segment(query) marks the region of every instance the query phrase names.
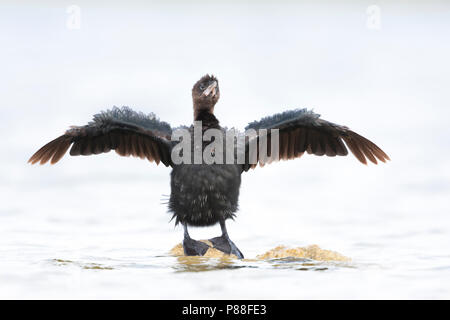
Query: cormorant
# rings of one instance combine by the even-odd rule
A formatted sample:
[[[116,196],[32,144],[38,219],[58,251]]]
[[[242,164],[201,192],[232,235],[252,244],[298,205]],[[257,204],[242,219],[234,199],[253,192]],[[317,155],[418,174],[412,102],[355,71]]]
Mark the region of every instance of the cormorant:
[[[176,224],[181,223],[184,228],[183,248],[186,255],[204,255],[210,246],[189,237],[188,226],[208,226],[220,223],[222,235],[210,240],[214,247],[226,253],[235,255],[239,258],[243,258],[243,254],[229,238],[225,223],[226,219],[233,218],[238,206],[238,199],[242,173],[256,167],[257,163],[263,165],[280,159],[284,160],[298,158],[306,152],[313,155],[344,156],[348,154],[347,146],[360,162],[367,164],[367,159],[377,165],[377,159],[383,162],[389,159],[388,155],[372,142],[346,127],[321,119],[319,115],[306,109],[297,109],[273,115],[251,123],[245,128],[255,130],[256,134],[252,137],[245,137],[243,150],[245,155],[243,161],[237,161],[236,137],[233,143],[233,162],[206,162],[202,155],[199,162],[195,162],[194,155],[199,143],[192,142],[192,153],[185,156],[194,161],[175,162],[173,156],[178,152],[173,152],[179,141],[172,140],[174,130],[169,124],[156,118],[154,114],[146,115],[140,112],[136,112],[127,107],[115,108],[94,115],[93,120],[84,126],[73,126],[62,135],[39,149],[28,161],[33,164],[37,163],[44,164],[49,161],[53,164],[59,161],[70,147],[70,155],[88,155],[104,153],[114,150],[121,156],[133,156],[172,167],[171,178],[171,193],[169,203],[169,210],[173,215]],[[229,130],[220,126],[214,114],[214,108],[220,96],[218,81],[214,76],[204,75],[194,86],[192,91],[195,125],[200,123],[201,134],[212,128],[226,134]],[[271,148],[271,139],[278,133],[278,150],[269,150],[264,157],[261,151],[251,154],[250,147],[254,141],[262,142],[265,137],[267,141],[267,149]],[[202,138],[200,151],[208,150],[211,155],[220,154],[220,147],[207,149],[219,138],[214,137],[209,143]],[[196,126],[185,127],[190,137],[194,136]],[[183,156],[190,150],[183,150],[177,154]],[[275,128],[279,131],[269,131]]]

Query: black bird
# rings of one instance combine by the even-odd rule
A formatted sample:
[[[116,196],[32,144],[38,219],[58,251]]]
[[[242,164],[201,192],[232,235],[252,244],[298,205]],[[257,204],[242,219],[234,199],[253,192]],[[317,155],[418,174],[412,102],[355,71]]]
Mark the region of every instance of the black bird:
[[[243,255],[229,237],[226,228],[225,221],[233,217],[238,208],[238,199],[242,173],[254,167],[280,159],[284,160],[298,158],[306,152],[313,155],[344,156],[348,154],[347,146],[360,162],[367,165],[367,159],[377,165],[377,159],[383,162],[389,159],[388,155],[372,142],[346,127],[323,120],[319,115],[305,109],[297,109],[273,115],[251,123],[245,128],[255,130],[256,135],[245,138],[243,150],[245,155],[242,162],[237,161],[236,143],[233,143],[233,163],[210,163],[201,158],[200,163],[186,161],[180,163],[173,160],[174,148],[180,142],[172,139],[173,129],[168,123],[160,121],[152,113],[148,115],[134,111],[127,107],[115,108],[93,116],[93,120],[84,126],[73,126],[62,135],[41,148],[30,158],[29,162],[44,164],[49,161],[53,164],[59,161],[70,147],[70,155],[88,155],[104,153],[114,150],[121,156],[133,156],[172,167],[171,178],[171,193],[169,201],[169,210],[173,215],[176,224],[181,223],[184,228],[183,248],[186,255],[203,255],[210,248],[205,243],[191,239],[188,232],[188,226],[209,226],[219,223],[223,234],[210,240],[215,248],[243,259]],[[194,86],[192,90],[194,113],[194,121],[201,121],[201,133],[213,128],[225,134],[229,131],[221,126],[214,114],[214,108],[220,96],[218,81],[214,76],[204,75]],[[261,143],[265,137],[269,150],[273,133],[269,130],[265,135],[261,129],[278,129],[278,150],[271,150],[264,156],[258,151],[251,156],[250,147],[254,141]],[[216,138],[209,143],[201,140],[200,150],[205,151]],[[194,136],[195,126],[185,127],[191,138]],[[211,155],[221,154],[220,148],[209,148]],[[199,148],[198,143],[191,142],[192,149]],[[194,159],[195,149],[191,154],[190,159]],[[184,156],[185,149],[177,155]]]

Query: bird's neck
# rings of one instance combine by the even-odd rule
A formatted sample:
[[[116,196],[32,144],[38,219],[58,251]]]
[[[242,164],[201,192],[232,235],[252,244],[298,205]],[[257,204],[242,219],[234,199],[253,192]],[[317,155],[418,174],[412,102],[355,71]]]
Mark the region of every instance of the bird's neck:
[[[209,109],[197,109],[197,107],[194,111],[194,121],[202,121],[202,127],[212,128],[217,127],[219,127],[219,122],[218,120],[213,113],[214,107],[213,107]]]
[[[201,117],[205,117],[208,113],[212,115],[214,115],[214,104],[203,101],[195,101],[194,99],[194,106],[193,104],[194,114],[194,121],[198,121],[203,120],[199,118]]]

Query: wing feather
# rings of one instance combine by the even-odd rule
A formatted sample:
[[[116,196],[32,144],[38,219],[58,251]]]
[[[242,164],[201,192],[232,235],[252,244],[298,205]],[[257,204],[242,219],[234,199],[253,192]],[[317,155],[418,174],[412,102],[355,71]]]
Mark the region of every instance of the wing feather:
[[[119,108],[116,107],[111,110],[95,115],[93,120],[84,126],[72,127],[59,137],[49,142],[32,155],[29,161],[32,164],[39,163],[44,164],[49,161],[52,165],[57,162],[62,158],[70,147],[70,156],[99,154],[115,150],[118,155],[125,156],[133,156],[142,158],[146,158],[150,161],[155,161],[158,165],[161,159],[165,166],[172,165],[169,157],[172,144],[170,140],[171,128],[167,123],[159,121],[153,114],[147,116],[133,111],[127,107]]]
[[[302,156],[305,152],[319,156],[325,155],[330,157],[339,156],[346,156],[349,148],[354,156],[363,164],[367,164],[367,159],[376,165],[378,160],[384,162],[390,159],[384,151],[371,141],[343,126],[321,119],[319,115],[306,109],[296,109],[264,118],[259,121],[255,121],[249,124],[245,129],[253,129],[258,132],[261,129],[267,129],[268,133],[268,137],[267,142],[271,138],[270,129],[279,129],[279,159],[284,160],[298,158]],[[248,163],[243,166],[243,170],[246,171],[257,166]],[[251,146],[247,141],[246,146],[246,154],[250,153],[247,149]],[[263,155],[258,155],[258,162],[261,162]],[[271,156],[267,162],[271,162],[274,160]]]
[[[363,153],[360,149],[360,147],[356,142],[351,136],[347,136],[343,138],[350,150],[359,161],[364,164],[368,164],[367,163],[366,159]]]

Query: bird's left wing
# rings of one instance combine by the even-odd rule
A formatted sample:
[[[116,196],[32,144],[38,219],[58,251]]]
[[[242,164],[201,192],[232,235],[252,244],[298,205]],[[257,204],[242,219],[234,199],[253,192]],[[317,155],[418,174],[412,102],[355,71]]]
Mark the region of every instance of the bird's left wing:
[[[133,156],[142,158],[146,158],[159,164],[161,162],[166,166],[171,165],[170,155],[171,149],[171,136],[172,130],[169,124],[158,119],[152,114],[146,115],[140,112],[136,112],[127,107],[118,108],[114,107],[113,109],[94,115],[93,120],[86,125],[82,126],[73,126],[62,135],[48,143],[38,150],[28,161],[33,164],[40,162],[42,165],[49,161],[53,164],[59,161],[71,146],[70,155],[74,156],[79,155],[90,155],[104,153],[114,150],[121,156]]]
[[[246,127],[246,131],[252,129],[256,131],[256,135],[252,138],[248,138],[245,148],[246,156],[243,170],[247,171],[251,168],[255,168],[258,162],[261,165],[274,161],[271,156],[276,153],[270,152],[265,159],[259,153],[259,148],[255,153],[257,158],[250,162],[249,151],[252,142],[262,142],[261,129],[267,129],[267,147],[270,151],[272,136],[270,129],[278,129],[279,137],[279,146],[278,151],[279,159],[284,160],[292,159],[301,157],[305,152],[319,156],[325,155],[332,157],[337,155],[344,156],[348,154],[347,146],[357,159],[364,164],[367,164],[367,159],[377,165],[377,159],[383,162],[389,159],[388,155],[376,145],[374,143],[346,127],[321,119],[320,115],[306,109],[297,109],[273,115],[251,123]]]

